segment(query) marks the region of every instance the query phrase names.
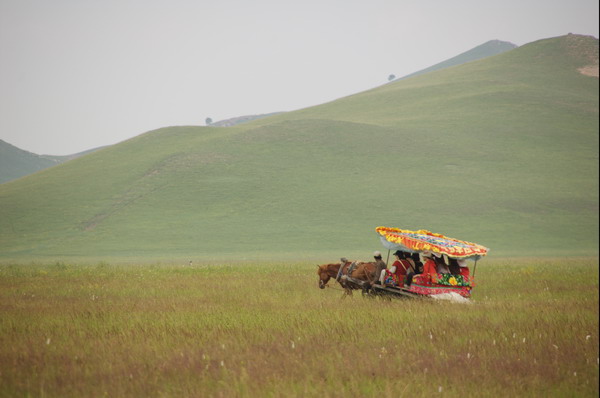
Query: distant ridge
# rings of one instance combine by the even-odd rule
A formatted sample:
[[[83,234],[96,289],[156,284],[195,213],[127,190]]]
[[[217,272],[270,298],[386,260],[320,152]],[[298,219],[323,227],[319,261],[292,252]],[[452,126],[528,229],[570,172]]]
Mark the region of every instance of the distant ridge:
[[[52,155],[41,155],[41,156],[52,160],[56,160],[61,163],[66,161],[75,159],[88,154],[92,153],[101,149],[109,147],[111,145],[105,145],[107,146],[103,146],[94,148],[73,154],[60,156]]]
[[[0,183],[4,183],[38,171],[60,163],[60,160],[55,160],[23,150],[0,139]]]
[[[498,40],[491,40],[487,42],[454,57],[421,70],[402,77],[399,80],[405,79],[419,75],[466,63],[502,53],[513,49],[519,46],[512,43]]]
[[[464,63],[481,59],[508,51],[519,46],[509,42],[497,40],[491,40],[487,42],[447,60],[436,64],[422,70],[407,75],[395,80],[401,80],[418,75],[443,69],[448,67],[460,65]],[[247,115],[221,120],[210,124],[211,127],[231,127],[236,125],[271,116],[278,115],[285,112],[273,112],[273,113],[254,115]]]
[[[104,147],[95,148],[75,154],[62,156],[44,155],[40,155],[26,151],[0,139],[0,184],[8,182],[73,159],[77,158],[100,149]]]
[[[271,116],[277,115],[284,112],[273,112],[273,113],[254,115],[248,115],[231,118],[215,122],[210,124],[211,127],[229,127],[251,121]]]

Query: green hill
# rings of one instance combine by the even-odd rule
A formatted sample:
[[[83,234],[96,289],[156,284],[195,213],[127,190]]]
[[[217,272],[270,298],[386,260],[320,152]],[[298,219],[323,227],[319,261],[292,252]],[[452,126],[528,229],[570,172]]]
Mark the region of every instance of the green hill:
[[[85,155],[101,148],[96,148],[75,154],[63,156],[43,155],[39,155],[23,150],[0,139],[0,184],[20,178],[58,164]]]
[[[401,79],[405,79],[419,75],[466,63],[502,53],[513,49],[517,47],[515,44],[498,40],[491,40],[474,48],[449,59],[436,64],[429,67],[402,77]]]
[[[598,255],[598,78],[581,74],[578,69],[598,60],[598,39],[573,35],[538,41],[489,58],[403,80],[319,106],[265,118],[229,128],[193,127],[163,128],[22,179],[0,185],[0,251],[2,258],[69,257],[173,259],[183,257],[210,259],[279,258],[334,258],[344,255],[367,259],[372,250],[381,248],[373,228],[380,225],[427,229],[486,245],[497,255]]]
[[[41,170],[59,163],[59,160],[52,159],[41,155],[37,155],[20,149],[0,139],[0,184],[4,183]]]

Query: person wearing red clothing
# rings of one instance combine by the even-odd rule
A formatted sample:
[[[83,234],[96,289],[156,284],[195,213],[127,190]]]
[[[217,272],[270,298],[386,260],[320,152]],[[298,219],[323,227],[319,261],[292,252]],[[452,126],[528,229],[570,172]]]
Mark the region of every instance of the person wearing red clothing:
[[[460,275],[461,275],[466,278],[468,278],[470,275],[470,271],[467,265],[466,260],[462,259],[457,261],[460,268]]]
[[[398,255],[399,263],[396,267],[396,271],[395,273],[397,277],[398,285],[402,287],[404,286],[406,277],[408,272],[414,268],[407,258],[408,253],[399,251],[397,251]]]
[[[423,252],[422,255],[424,263],[424,269],[423,274],[428,274],[433,275],[437,274],[436,265],[436,263],[433,258],[433,254],[430,252]]]
[[[402,251],[398,250],[393,254],[398,259],[393,263],[391,267],[387,272],[387,277],[391,277],[395,284],[399,286],[399,287],[403,287],[405,282],[405,278],[409,270],[412,269],[411,263],[406,259],[406,253]]]

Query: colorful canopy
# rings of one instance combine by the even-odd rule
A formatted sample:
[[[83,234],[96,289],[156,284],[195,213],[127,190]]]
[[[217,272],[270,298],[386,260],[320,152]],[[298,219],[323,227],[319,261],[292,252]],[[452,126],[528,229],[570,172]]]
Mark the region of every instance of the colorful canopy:
[[[423,252],[427,251],[435,253],[446,254],[448,257],[462,259],[478,259],[486,255],[489,249],[478,244],[451,238],[425,230],[412,231],[395,228],[381,227],[377,227],[376,230],[379,235],[383,245],[390,250],[399,250],[411,252]]]

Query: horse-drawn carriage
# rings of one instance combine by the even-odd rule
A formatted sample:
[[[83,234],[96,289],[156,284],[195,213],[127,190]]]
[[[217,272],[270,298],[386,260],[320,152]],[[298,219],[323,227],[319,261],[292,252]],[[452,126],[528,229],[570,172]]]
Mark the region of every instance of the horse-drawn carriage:
[[[445,256],[449,260],[470,260],[474,261],[472,273],[466,264],[466,272],[454,273],[419,273],[416,269],[412,269],[408,272],[413,274],[409,284],[405,284],[403,280],[390,279],[383,285],[377,283],[378,276],[374,276],[375,268],[375,263],[359,262],[351,262],[342,257],[340,263],[320,265],[318,271],[320,288],[326,287],[330,279],[334,278],[344,289],[347,294],[351,294],[352,290],[360,289],[366,295],[377,295],[401,297],[469,298],[475,284],[474,279],[477,261],[488,253],[488,249],[478,244],[451,238],[425,230],[412,231],[378,226],[376,230],[384,247],[388,249],[388,261],[390,252],[394,250],[409,254],[420,253],[418,254],[431,253],[439,257]],[[414,261],[410,261],[413,268]]]

